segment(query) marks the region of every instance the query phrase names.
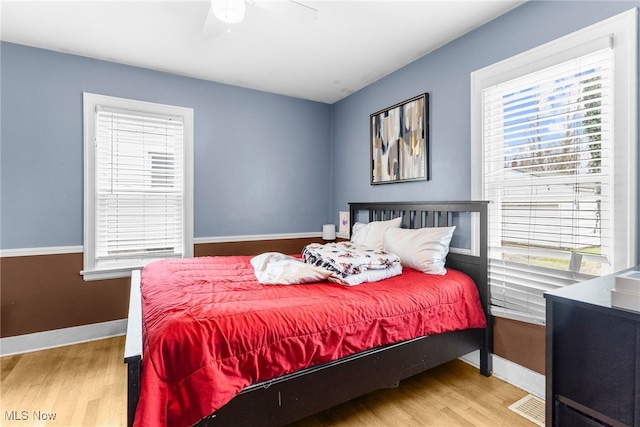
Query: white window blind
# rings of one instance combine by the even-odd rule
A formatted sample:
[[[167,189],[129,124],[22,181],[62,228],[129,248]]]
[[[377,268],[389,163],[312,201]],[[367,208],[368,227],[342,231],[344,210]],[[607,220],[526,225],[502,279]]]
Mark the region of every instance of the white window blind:
[[[127,258],[139,260],[149,257],[182,257],[183,240],[182,226],[183,220],[183,125],[180,118],[153,116],[98,107],[97,115],[96,164],[96,190],[97,194],[96,217],[96,257],[99,264]]]
[[[492,221],[490,240],[490,283],[492,305],[525,313],[542,321],[545,314],[543,292],[609,271],[612,194],[612,175],[611,148],[612,138],[611,49],[605,49],[483,90],[484,185],[484,193],[488,199]]]
[[[83,276],[88,280],[128,276],[132,268],[141,268],[150,261],[171,257],[191,257],[193,252],[192,199],[192,142],[193,110],[184,108],[84,93],[85,149],[85,235]]]
[[[545,292],[596,276],[612,273],[637,264],[637,51],[637,11],[633,9],[531,50],[473,72],[471,78],[472,194],[474,198],[489,200],[489,277],[492,315],[538,323],[545,323]]]

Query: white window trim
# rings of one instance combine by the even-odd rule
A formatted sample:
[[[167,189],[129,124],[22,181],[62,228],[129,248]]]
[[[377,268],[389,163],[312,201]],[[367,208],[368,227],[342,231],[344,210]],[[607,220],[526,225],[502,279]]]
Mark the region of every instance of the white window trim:
[[[637,265],[637,208],[638,176],[637,172],[638,114],[637,105],[638,77],[637,54],[638,50],[637,31],[638,10],[635,8],[523,53],[471,73],[471,181],[472,199],[483,199],[484,177],[484,168],[482,144],[483,127],[482,116],[482,93],[483,89],[551,66],[583,55],[601,44],[603,40],[609,39],[613,43],[614,67],[614,138],[617,148],[614,155],[614,203],[617,212],[623,212],[627,221],[616,220],[614,232],[615,246],[613,271]]]
[[[84,179],[84,268],[81,272],[85,280],[98,280],[125,277],[130,277],[132,270],[140,267],[97,269],[95,261],[95,156],[96,111],[98,105],[133,111],[138,111],[147,113],[182,117],[184,128],[184,206],[184,221],[183,226],[184,240],[183,257],[193,257],[193,109],[168,105],[88,93],[83,93]]]

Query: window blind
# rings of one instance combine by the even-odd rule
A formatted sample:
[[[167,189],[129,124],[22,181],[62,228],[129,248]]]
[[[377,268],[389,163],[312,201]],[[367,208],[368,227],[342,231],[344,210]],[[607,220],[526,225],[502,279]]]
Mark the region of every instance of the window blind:
[[[483,183],[484,198],[490,200],[489,257],[489,275],[491,302],[496,314],[510,314],[544,324],[545,314],[543,292],[609,272],[612,247],[613,174],[612,159],[612,49],[603,49],[578,58],[484,89],[482,93]]]
[[[113,264],[139,264],[150,258],[178,257],[183,255],[183,224],[184,220],[183,205],[184,196],[183,125],[181,118],[120,110],[97,106],[96,111],[96,206],[95,249],[96,265],[103,267]]]

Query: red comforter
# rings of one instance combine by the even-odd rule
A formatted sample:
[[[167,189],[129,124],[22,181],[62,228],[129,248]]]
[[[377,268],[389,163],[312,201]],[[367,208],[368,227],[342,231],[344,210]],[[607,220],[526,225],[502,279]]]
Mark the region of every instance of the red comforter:
[[[135,419],[136,426],[189,426],[218,409],[248,385],[340,358],[364,350],[421,336],[468,328],[482,328],[486,323],[475,285],[468,276],[453,270],[442,276],[427,275],[405,267],[403,274],[383,281],[350,287],[329,283],[284,286],[262,285],[257,282],[249,256],[235,256],[169,260],[150,264],[143,270],[141,279],[144,345],[141,393]]]

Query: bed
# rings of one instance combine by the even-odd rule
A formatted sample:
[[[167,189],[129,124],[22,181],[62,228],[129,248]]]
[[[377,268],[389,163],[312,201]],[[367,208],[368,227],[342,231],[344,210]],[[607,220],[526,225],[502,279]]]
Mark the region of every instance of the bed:
[[[381,222],[399,218],[403,229],[457,226],[446,261],[447,274],[441,277],[461,283],[471,283],[485,323],[480,326],[477,319],[466,320],[468,327],[459,326],[441,333],[440,321],[420,323],[422,318],[404,317],[399,321],[396,315],[383,314],[376,324],[351,335],[367,338],[364,343],[349,336],[329,340],[322,326],[312,325],[312,332],[322,338],[315,341],[340,342],[341,347],[325,349],[313,343],[300,343],[297,332],[294,341],[277,340],[276,355],[253,369],[247,362],[258,357],[245,349],[231,356],[242,366],[249,366],[245,378],[229,380],[229,386],[216,388],[208,383],[222,372],[236,371],[233,364],[216,363],[215,374],[209,371],[211,351],[184,347],[196,341],[203,341],[200,334],[184,342],[165,344],[171,339],[182,339],[159,310],[185,310],[200,326],[203,318],[212,319],[213,315],[203,315],[200,301],[190,306],[194,293],[188,289],[206,289],[212,271],[221,278],[213,288],[217,294],[206,293],[209,302],[215,300],[216,310],[221,310],[221,297],[227,303],[228,287],[241,286],[232,293],[249,302],[248,295],[264,295],[264,305],[273,291],[277,307],[276,313],[286,313],[285,301],[296,301],[310,293],[312,298],[331,298],[332,303],[312,304],[335,308],[334,312],[313,314],[315,320],[325,316],[338,325],[350,328],[353,314],[361,309],[354,301],[347,311],[336,306],[348,298],[381,301],[380,295],[386,295],[382,304],[397,307],[405,287],[408,300],[423,290],[418,284],[424,274],[407,267],[400,276],[348,288],[332,283],[284,286],[267,286],[247,280],[250,256],[168,261],[168,275],[155,266],[132,275],[130,307],[124,362],[128,365],[128,425],[145,425],[167,424],[209,426],[282,426],[380,388],[395,387],[401,380],[479,349],[480,374],[491,375],[491,321],[488,313],[487,266],[487,202],[466,201],[462,202],[408,202],[350,203],[350,222]],[[174,289],[174,297],[162,298],[149,291],[141,298],[141,289],[147,289],[155,273],[163,288]],[[224,270],[244,270],[242,285],[230,284]],[[240,332],[217,332],[225,317],[215,314],[215,333],[230,336]],[[176,272],[194,281],[185,284],[170,278]],[[211,401],[215,401],[213,412],[199,413]],[[163,334],[149,332],[157,324],[165,328]],[[285,359],[290,354],[302,354],[301,361]],[[211,390],[228,396],[208,397]],[[419,330],[418,336],[410,336],[406,329]],[[159,362],[170,359],[171,366],[161,367]],[[185,394],[188,387],[197,388],[198,393]],[[432,308],[410,312],[438,312]],[[242,325],[248,321],[233,321],[230,325]],[[292,321],[297,329],[304,319]],[[229,260],[234,267],[219,266]],[[262,329],[264,337],[272,333],[268,329]],[[142,314],[143,300],[145,305],[145,320]],[[396,286],[391,293],[385,286]],[[148,305],[157,300],[158,306]],[[253,351],[255,344],[248,345]]]

